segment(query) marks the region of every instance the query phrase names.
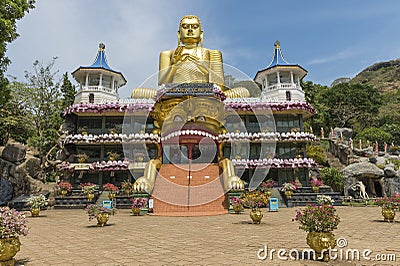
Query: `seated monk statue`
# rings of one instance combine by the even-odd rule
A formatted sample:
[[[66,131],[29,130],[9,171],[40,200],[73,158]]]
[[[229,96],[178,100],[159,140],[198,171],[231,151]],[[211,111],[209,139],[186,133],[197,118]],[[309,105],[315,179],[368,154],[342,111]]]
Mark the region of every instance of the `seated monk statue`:
[[[224,77],[222,61],[222,55],[220,51],[207,49],[203,47],[203,33],[199,19],[197,16],[189,15],[183,17],[180,22],[178,33],[178,47],[173,50],[162,51],[160,54],[159,67],[159,73],[158,84],[177,83],[215,83],[223,88],[224,81]]]

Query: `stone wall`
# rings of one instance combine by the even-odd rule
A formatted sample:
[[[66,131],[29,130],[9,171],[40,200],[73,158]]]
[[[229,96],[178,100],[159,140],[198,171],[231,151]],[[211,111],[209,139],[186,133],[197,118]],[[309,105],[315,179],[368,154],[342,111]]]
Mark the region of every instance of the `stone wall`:
[[[43,192],[52,192],[56,189],[54,184],[45,184],[42,179],[42,172],[40,159],[26,153],[26,149],[25,146],[19,143],[13,143],[1,148],[0,149],[0,205],[5,205],[12,199],[24,194],[28,195]]]

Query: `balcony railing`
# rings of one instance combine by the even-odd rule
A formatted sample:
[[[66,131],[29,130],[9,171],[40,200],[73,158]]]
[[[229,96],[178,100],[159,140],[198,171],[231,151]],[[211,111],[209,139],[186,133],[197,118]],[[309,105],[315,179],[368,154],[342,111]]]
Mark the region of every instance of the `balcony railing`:
[[[301,86],[293,83],[281,83],[277,84],[274,84],[267,87],[268,90],[283,89],[301,89]]]
[[[83,91],[99,91],[108,93],[113,94],[115,94],[115,91],[114,91],[110,88],[102,86],[80,86],[80,90]]]

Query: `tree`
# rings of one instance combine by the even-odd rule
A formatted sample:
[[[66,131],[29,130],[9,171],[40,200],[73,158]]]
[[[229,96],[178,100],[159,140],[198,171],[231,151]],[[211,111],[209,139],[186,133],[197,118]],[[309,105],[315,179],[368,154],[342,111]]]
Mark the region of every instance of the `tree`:
[[[305,128],[313,127],[313,132],[319,132],[321,127],[330,127],[327,123],[329,115],[329,109],[322,103],[318,101],[319,97],[318,95],[325,91],[329,89],[327,86],[323,86],[319,84],[315,84],[309,80],[301,84],[301,86],[304,89],[306,101],[312,105],[316,110],[316,114],[312,117],[309,120],[305,121]]]
[[[22,143],[26,144],[28,139],[33,136],[34,129],[32,123],[32,115],[23,108],[20,103],[20,91],[24,89],[25,84],[17,82],[14,77],[14,81],[10,82],[7,87],[11,92],[10,96],[10,100],[1,107],[0,108],[0,145],[5,145],[10,138]]]
[[[73,86],[68,77],[68,73],[66,72],[63,76],[63,83],[61,86],[62,100],[61,104],[63,109],[64,109],[70,106],[74,103],[75,97],[75,86]]]
[[[45,66],[37,60],[33,64],[33,73],[25,71],[25,77],[27,81],[26,85],[22,87],[19,93],[20,103],[24,110],[32,115],[32,122],[34,126],[34,135],[28,139],[28,144],[34,147],[38,150],[39,156],[44,156],[56,142],[58,137],[58,131],[62,121],[60,114],[62,110],[62,102],[60,86],[60,82],[56,80],[58,71],[53,71],[56,58],[54,58]]]
[[[378,90],[369,86],[358,84],[341,83],[321,92],[317,97],[317,101],[321,103],[329,110],[328,114],[327,121],[330,126],[348,127],[352,128],[356,132],[362,131],[363,129],[372,125],[378,112],[379,108],[382,103],[382,97]]]
[[[8,66],[11,62],[9,58],[6,55],[7,48],[7,44],[12,42],[19,36],[16,30],[16,25],[17,21],[23,18],[25,14],[29,12],[29,9],[35,8],[34,7],[35,0],[1,0],[0,5],[0,109],[10,98],[10,91],[8,87],[8,80],[3,76]]]

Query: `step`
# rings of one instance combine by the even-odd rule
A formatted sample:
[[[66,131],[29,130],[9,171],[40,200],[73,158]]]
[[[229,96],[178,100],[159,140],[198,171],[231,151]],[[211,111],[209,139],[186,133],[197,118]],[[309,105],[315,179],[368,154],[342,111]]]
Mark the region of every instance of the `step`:
[[[155,215],[163,213],[191,213],[197,215],[209,213],[227,213],[228,206],[221,180],[219,174],[219,166],[216,164],[201,164],[183,165],[163,164],[160,169],[156,178],[154,189],[152,195],[154,202],[153,212]]]

